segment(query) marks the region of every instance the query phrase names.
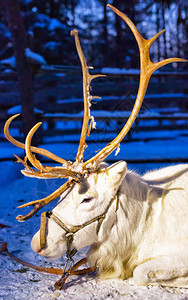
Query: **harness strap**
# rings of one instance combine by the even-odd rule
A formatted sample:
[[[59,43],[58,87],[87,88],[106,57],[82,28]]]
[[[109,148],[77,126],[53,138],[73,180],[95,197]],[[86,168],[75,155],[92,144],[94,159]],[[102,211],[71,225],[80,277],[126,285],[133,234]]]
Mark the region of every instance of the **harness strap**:
[[[40,230],[40,245],[41,249],[45,248],[46,240],[45,234],[46,228],[46,218],[47,212],[43,212],[41,215]]]
[[[105,213],[94,218],[80,225],[75,225],[69,228],[67,227],[65,223],[52,213],[50,213],[50,218],[56,222],[59,226],[65,230],[66,234],[65,234],[67,241],[67,250],[66,254],[68,258],[70,260],[77,251],[76,248],[71,249],[74,238],[74,234],[80,230],[96,221],[98,221],[97,232],[97,234],[103,221],[106,215]]]
[[[74,256],[77,251],[75,247],[72,250],[72,245],[74,238],[74,234],[80,230],[96,221],[98,221],[97,227],[96,230],[97,236],[103,221],[104,220],[109,209],[114,200],[116,199],[116,210],[117,212],[119,202],[118,191],[114,198],[112,198],[107,207],[104,213],[96,217],[95,217],[88,221],[80,225],[74,225],[69,228],[67,226],[64,222],[53,213],[49,211],[45,212],[41,214],[41,218],[40,237],[40,243],[41,249],[45,249],[46,239],[46,233],[45,235],[46,228],[46,218],[50,218],[60,226],[65,232],[65,234],[67,242],[67,250],[66,254],[69,261],[71,261],[73,256]]]
[[[45,212],[41,214],[40,238],[40,243],[41,249],[45,249],[46,239],[46,218],[51,218],[55,222],[65,231],[65,235],[67,244],[67,250],[66,254],[67,256],[67,260],[65,264],[64,269],[62,273],[62,276],[58,282],[56,288],[61,288],[67,278],[71,275],[74,267],[74,262],[73,257],[76,253],[77,251],[76,247],[72,249],[72,245],[74,238],[74,234],[80,230],[96,221],[98,221],[98,223],[96,229],[97,236],[98,234],[103,221],[104,220],[109,209],[114,200],[116,199],[116,208],[115,212],[117,212],[118,208],[119,200],[119,191],[117,191],[117,194],[112,198],[107,207],[104,213],[80,225],[71,226],[69,229],[66,224],[59,218],[51,212],[49,211]],[[70,263],[70,267],[67,271],[67,267]]]
[[[60,227],[64,229],[66,233],[66,237],[70,236],[68,235],[75,234],[77,232],[81,229],[85,227],[98,220],[103,219],[105,218],[106,214],[107,213],[104,213],[96,217],[95,217],[88,221],[80,225],[73,225],[72,227],[68,228],[65,223],[56,216],[51,212],[50,211],[50,215],[48,217],[54,220]]]

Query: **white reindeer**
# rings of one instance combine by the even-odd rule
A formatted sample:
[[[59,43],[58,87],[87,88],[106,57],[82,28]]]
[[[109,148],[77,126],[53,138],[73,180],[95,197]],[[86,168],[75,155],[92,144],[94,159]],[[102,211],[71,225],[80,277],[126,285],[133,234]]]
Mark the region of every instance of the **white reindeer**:
[[[63,195],[59,203],[53,210],[53,214],[63,221],[68,228],[85,223],[93,218],[106,213],[105,217],[97,233],[97,220],[75,233],[72,246],[78,250],[91,245],[88,255],[88,259],[91,265],[97,265],[98,273],[101,278],[127,278],[133,275],[135,282],[140,285],[155,284],[173,286],[188,287],[188,254],[187,250],[188,244],[188,190],[187,186],[188,178],[188,165],[179,165],[148,173],[143,177],[127,170],[126,163],[122,161],[108,167],[103,167],[97,172],[89,176],[87,180],[75,184],[74,188],[67,194]],[[48,221],[46,244],[45,248],[41,250],[39,231],[33,238],[31,244],[34,251],[46,257],[54,259],[61,257],[67,250],[65,231],[51,217]]]
[[[108,5],[112,10],[122,17],[131,29],[137,40],[141,56],[141,70],[139,92],[132,113],[119,135],[109,144],[88,161],[83,162],[83,154],[86,147],[86,134],[90,129],[93,119],[90,115],[89,107],[92,98],[89,93],[89,89],[91,80],[101,75],[90,75],[80,44],[76,29],[72,33],[75,38],[77,50],[82,64],[83,76],[84,107],[85,111],[80,143],[75,163],[68,162],[43,149],[32,147],[31,142],[32,136],[41,123],[34,126],[29,133],[24,144],[18,142],[11,137],[8,130],[10,123],[17,115],[9,119],[5,126],[5,136],[14,144],[25,149],[27,157],[36,169],[29,167],[26,160],[17,159],[25,165],[23,173],[27,176],[43,178],[66,177],[70,179],[56,191],[44,199],[33,201],[22,206],[34,205],[32,211],[25,216],[17,216],[18,221],[23,221],[31,217],[42,207],[54,199],[60,196],[60,201],[51,213],[42,213],[41,228],[32,239],[31,246],[35,252],[48,258],[55,259],[60,257],[66,252],[70,260],[75,252],[89,245],[88,260],[91,265],[96,265],[100,278],[128,278],[132,276],[138,285],[160,285],[165,286],[188,287],[188,190],[187,186],[188,178],[188,165],[180,165],[169,167],[156,171],[148,173],[142,177],[135,173],[127,170],[126,162],[121,161],[109,166],[102,161],[115,149],[119,148],[120,143],[131,127],[138,113],[144,97],[151,74],[160,67],[170,62],[186,60],[175,58],[168,59],[157,63],[151,63],[149,56],[149,49],[161,32],[149,40],[145,40],[139,33],[133,23],[123,14],[113,6]],[[64,165],[59,167],[53,167],[43,166],[31,152],[42,154]]]
[[[63,221],[69,228],[74,225],[80,225],[104,213],[106,215],[97,233],[97,220],[84,228],[75,233],[72,246],[78,250],[86,246],[92,245],[87,256],[91,265],[97,265],[99,276],[103,278],[127,278],[133,275],[135,282],[140,285],[155,284],[174,286],[188,287],[188,255],[187,251],[188,243],[188,190],[187,186],[188,178],[188,165],[179,165],[148,173],[143,177],[127,170],[126,163],[123,161],[106,168],[102,168],[97,172],[89,176],[87,180],[75,184],[74,188],[67,194],[63,195],[60,202],[53,210],[53,214]],[[33,237],[31,244],[34,251],[48,258],[60,258],[67,250],[65,231],[51,217],[48,221],[48,231],[45,248],[41,250],[39,232]]]

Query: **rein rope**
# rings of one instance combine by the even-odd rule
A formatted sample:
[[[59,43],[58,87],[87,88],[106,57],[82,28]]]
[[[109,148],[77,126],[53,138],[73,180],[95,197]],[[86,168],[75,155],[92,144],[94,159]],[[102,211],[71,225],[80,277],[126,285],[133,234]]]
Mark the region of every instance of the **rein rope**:
[[[2,242],[0,249],[0,254],[3,253],[7,256],[11,258],[12,260],[25,266],[41,272],[44,272],[50,274],[58,275],[62,275],[60,279],[55,283],[54,288],[57,289],[61,290],[68,277],[74,275],[81,276],[90,273],[94,272],[96,270],[96,266],[82,269],[78,269],[80,266],[87,263],[87,258],[84,258],[80,260],[72,267],[71,271],[69,270],[66,271],[59,268],[40,267],[24,261],[14,256],[8,251],[6,242]]]

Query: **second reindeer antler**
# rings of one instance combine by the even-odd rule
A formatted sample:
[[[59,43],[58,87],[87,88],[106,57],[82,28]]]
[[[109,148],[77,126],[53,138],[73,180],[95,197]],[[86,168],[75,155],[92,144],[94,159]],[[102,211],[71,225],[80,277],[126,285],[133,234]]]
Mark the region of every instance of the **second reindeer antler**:
[[[104,148],[93,157],[87,161],[83,164],[83,168],[97,168],[100,164],[103,161],[117,148],[120,146],[120,143],[126,135],[130,129],[136,118],[139,112],[141,106],[148,86],[149,80],[153,72],[163,66],[169,63],[174,62],[186,62],[186,59],[176,58],[171,58],[155,63],[151,62],[150,57],[150,47],[154,42],[164,31],[164,30],[158,33],[152,38],[148,40],[144,39],[138,31],[136,27],[130,19],[124,14],[120,11],[111,5],[109,3],[107,6],[110,8],[124,20],[130,28],[134,35],[138,44],[139,49],[140,53],[140,81],[139,88],[136,100],[131,114],[128,120],[123,128],[117,137]]]

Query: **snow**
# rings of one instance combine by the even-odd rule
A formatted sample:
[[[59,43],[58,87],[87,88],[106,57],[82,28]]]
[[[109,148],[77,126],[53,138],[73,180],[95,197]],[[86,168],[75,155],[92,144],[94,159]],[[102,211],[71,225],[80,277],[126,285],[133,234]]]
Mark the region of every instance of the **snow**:
[[[104,67],[100,69],[100,72],[104,74],[119,75],[140,75],[140,70],[138,69],[133,69],[117,68],[108,67]],[[179,72],[163,71],[157,70],[153,73],[155,74],[168,75],[177,74],[181,75],[186,73],[177,71]]]
[[[187,159],[187,149],[188,141],[187,143],[188,130],[176,130],[170,135],[169,131],[159,132],[143,132],[139,133],[132,131],[132,135],[133,141],[121,143],[120,151],[116,157],[114,152],[108,157],[112,161],[120,160],[137,161],[141,160],[178,159]],[[45,137],[44,140],[45,145],[40,145],[40,147],[44,148],[59,156],[73,161],[75,157],[78,146],[80,135],[71,134],[69,135],[50,137]],[[88,141],[89,145],[85,152],[85,159],[87,159],[101,149],[106,146],[107,142],[103,141],[106,139],[111,140],[115,137],[115,133],[108,133],[98,134],[94,129]],[[23,150],[12,145],[2,141],[1,144],[0,159],[13,157],[13,153],[19,156],[24,154]],[[15,136],[15,131],[9,131]],[[140,135],[142,135],[142,140],[140,140]]]
[[[131,112],[129,111],[116,111],[118,110],[112,111],[97,110],[92,112],[92,116],[95,118],[96,117],[103,119],[105,118],[109,118],[109,122],[112,117],[118,118],[127,118],[130,116]],[[44,118],[47,117],[62,118],[79,119],[83,117],[84,115],[84,111],[82,111],[78,113],[46,113],[44,114]],[[156,117],[160,117],[158,112],[153,112],[151,109],[149,112],[149,118]],[[148,111],[142,112],[144,113],[139,114],[139,117],[147,117],[148,115]],[[188,114],[182,113],[176,114],[178,116],[182,116],[187,117],[188,115]],[[170,115],[164,115],[167,116],[172,116]]]
[[[10,39],[11,37],[10,31],[9,31],[7,26],[5,24],[1,23],[0,24],[0,35],[5,37],[6,38]]]
[[[48,27],[49,32],[50,31],[53,31],[59,28],[66,29],[67,29],[67,27],[61,23],[61,22],[54,18],[53,17],[50,21],[50,23]]]
[[[44,58],[40,55],[39,54],[32,51],[31,49],[27,48],[25,50],[25,55],[28,60],[29,61],[34,64],[38,64],[42,65],[46,64],[46,62]]]
[[[101,69],[101,73],[106,74],[131,74],[129,73],[133,74],[138,75],[140,74],[140,70],[138,69],[123,69],[125,68],[119,69],[121,68],[115,68],[105,67]]]
[[[28,61],[29,61],[34,64],[38,64],[45,65],[46,63],[45,59],[40,55],[36,53],[35,53],[31,50],[28,48],[26,48],[25,51],[25,55]],[[16,68],[16,61],[14,56],[11,57],[0,61],[1,64],[10,66],[12,68]]]
[[[44,49],[48,49],[52,51],[56,51],[57,47],[61,45],[61,43],[53,41],[51,41],[49,42],[44,45]]]
[[[33,31],[34,30],[37,28],[44,28],[51,32],[52,33],[57,29],[61,29],[68,32],[66,33],[68,33],[69,29],[66,25],[63,24],[58,20],[54,18],[50,18],[50,17],[44,14],[38,13],[36,15],[36,19],[32,27]],[[33,12],[36,12],[37,7],[33,7]]]
[[[1,64],[7,65],[13,68],[17,67],[16,66],[16,61],[14,56],[11,57],[0,61]]]
[[[187,94],[179,93],[162,93],[158,94],[149,94],[145,95],[144,99],[149,99],[153,98],[158,99],[169,99],[167,98],[174,99],[172,98],[179,99],[186,99],[188,98]],[[61,99],[57,100],[58,105],[59,104],[76,103],[83,103],[83,98],[71,98],[67,99]],[[114,96],[114,95],[112,96],[102,96],[102,99],[99,98],[94,100],[94,102],[108,101],[113,100],[124,100],[124,97]],[[129,95],[129,99],[131,100],[131,99],[135,100],[136,96],[137,95]],[[175,108],[168,108],[169,112]],[[167,109],[165,108],[164,108],[165,110]]]
[[[161,141],[156,141],[146,142],[142,141],[129,143],[121,143],[120,151],[116,157],[114,156],[115,152],[114,152],[108,157],[110,161],[122,160],[126,160],[124,159],[135,161],[151,159],[154,160],[169,158],[170,159],[176,159],[177,157],[180,159],[187,159],[187,137],[180,137],[176,141],[168,139],[164,140],[162,144]],[[67,143],[63,145],[56,143],[54,148],[54,144],[48,144],[46,148],[53,153],[55,147],[55,154],[59,156],[63,157],[67,159],[74,160],[77,149],[77,144]],[[107,143],[101,142],[92,142],[93,137],[92,135],[90,146],[86,149],[85,156],[86,160],[93,155],[98,151],[104,147],[105,147]]]
[[[145,97],[145,99],[150,98],[161,98],[159,99],[166,98],[187,98],[187,95],[182,93],[172,93],[174,94],[170,93],[163,93],[159,94],[151,94],[145,95],[144,99]]]
[[[159,117],[159,111],[155,110],[151,110],[148,116],[146,111],[139,116],[146,118],[146,120],[139,120],[139,126],[142,126],[150,128],[156,127],[156,131],[150,130],[135,130],[133,126],[130,132],[131,134],[131,140],[125,140],[121,144],[120,151],[115,158],[115,151],[108,157],[112,161],[119,159],[131,161],[147,160],[172,159],[187,159],[187,143],[188,129],[176,129],[176,124],[187,125],[187,121],[182,120],[176,121],[178,123],[172,124],[172,120],[163,120],[164,125],[171,125],[173,130],[157,130],[158,122],[157,120],[147,119],[155,116]],[[89,146],[86,150],[85,155],[85,159],[89,158],[102,148],[106,146],[107,142],[115,138],[117,133],[117,128],[119,132],[124,125],[117,125],[117,120],[111,120],[108,124],[106,123],[110,118],[117,117],[121,120],[123,120],[129,116],[131,112],[117,111],[113,112],[99,111],[95,111],[91,114],[96,118],[103,116],[97,123],[97,130],[93,130],[90,136],[87,140]],[[44,136],[43,141],[44,145],[40,145],[40,147],[45,148],[59,156],[74,161],[80,137],[80,134],[61,134],[63,135],[51,136]],[[66,114],[62,113],[50,114],[44,114],[44,117],[59,117],[60,119],[56,124],[56,129],[65,130],[76,129],[81,128],[83,112],[75,114]],[[23,150],[17,148],[9,143],[2,141],[1,144],[0,159],[13,157],[14,154],[23,156]],[[188,118],[188,114],[183,114],[177,109],[173,108],[172,112],[174,117],[184,117]],[[20,113],[20,106],[17,106],[10,109],[7,113],[11,114]],[[16,129],[10,127],[10,132],[13,136],[18,137],[20,132]],[[161,117],[164,117],[164,109],[161,109]],[[47,123],[43,121],[43,128],[47,128]],[[165,116],[172,117],[172,114],[168,114],[166,110]],[[70,119],[67,121],[61,120],[61,118],[65,118]],[[73,116],[76,120],[74,121],[70,120]],[[35,109],[36,112],[41,113],[40,110]],[[99,129],[103,131],[103,132],[96,131]],[[0,134],[3,138],[3,132]]]
[[[10,115],[17,114],[21,114],[22,113],[22,109],[21,105],[17,105],[17,106],[12,107],[6,112]],[[37,109],[39,108],[34,108],[34,112],[40,114],[44,113],[42,112],[44,111]]]
[[[34,27],[37,28],[45,28],[46,27],[45,23],[41,22],[35,22]]]
[[[26,5],[30,5],[28,4],[32,3],[32,0],[24,0],[25,4]]]

